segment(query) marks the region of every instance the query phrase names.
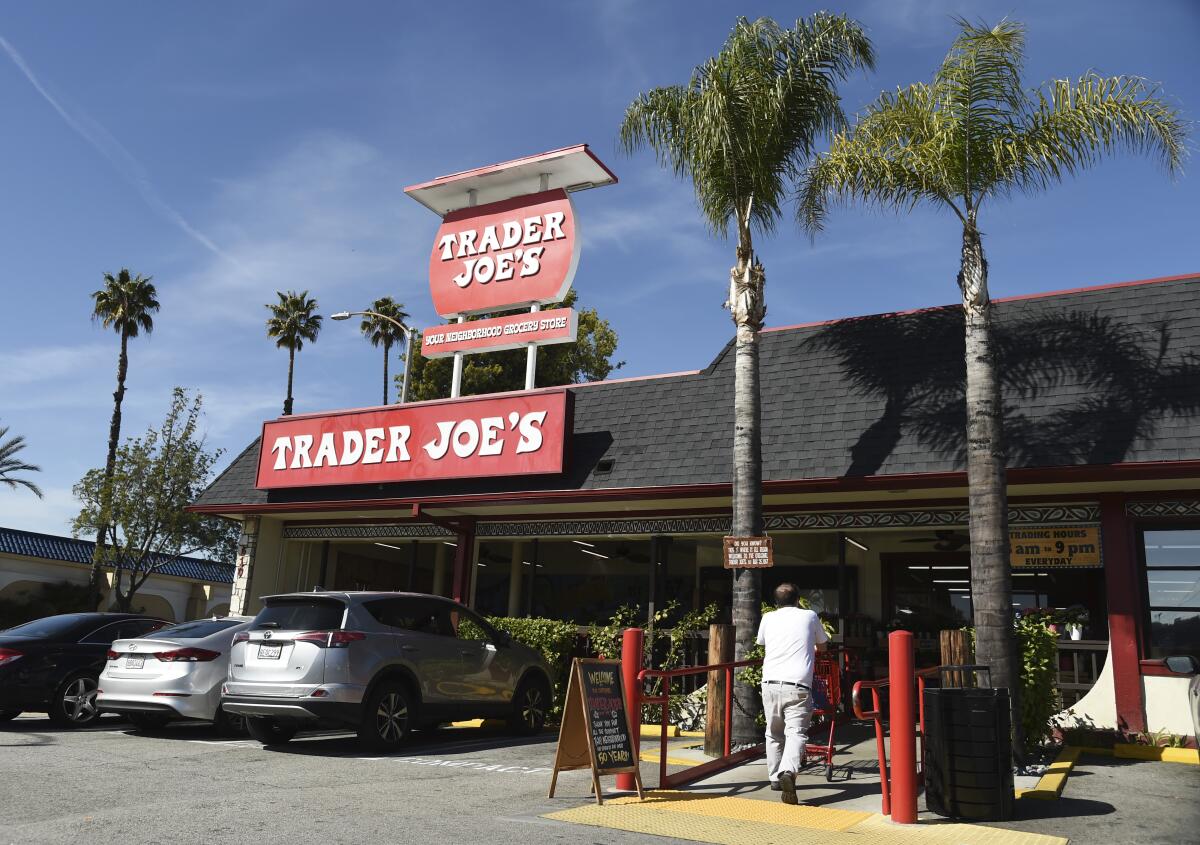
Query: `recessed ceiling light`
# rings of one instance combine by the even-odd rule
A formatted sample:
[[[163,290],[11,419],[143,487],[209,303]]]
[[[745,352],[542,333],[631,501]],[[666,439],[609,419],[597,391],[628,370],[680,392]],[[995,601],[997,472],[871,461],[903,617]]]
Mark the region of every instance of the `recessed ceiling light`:
[[[580,549],[580,551],[586,554],[596,557],[604,559],[609,559],[609,557],[605,555],[595,552],[590,551],[587,549]]]
[[[591,548],[595,548],[595,544],[579,540],[573,540],[572,542],[579,545],[584,546]]]
[[[379,542],[375,542],[374,545],[385,547],[398,550],[404,550],[402,547],[386,543]]]

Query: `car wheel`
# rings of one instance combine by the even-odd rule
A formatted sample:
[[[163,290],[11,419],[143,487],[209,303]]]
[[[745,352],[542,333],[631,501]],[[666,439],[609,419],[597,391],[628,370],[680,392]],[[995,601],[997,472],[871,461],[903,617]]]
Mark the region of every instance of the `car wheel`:
[[[157,713],[129,713],[128,719],[138,731],[152,732],[159,730],[166,726],[169,720],[168,715]]]
[[[252,738],[268,746],[285,744],[293,738],[298,730],[298,726],[282,723],[271,717],[245,717],[246,729]]]
[[[214,722],[214,729],[218,734],[228,736],[241,736],[247,734],[247,718],[239,714],[229,713],[222,708],[218,708]]]
[[[409,735],[415,716],[412,697],[404,684],[397,681],[384,681],[378,685],[364,706],[358,737],[363,744],[374,750],[392,750],[402,745]]]
[[[521,735],[532,735],[541,732],[546,722],[547,716],[552,705],[552,698],[549,686],[542,678],[531,678],[522,682],[513,698],[513,710],[509,720],[510,729],[515,733]]]
[[[53,723],[66,727],[84,727],[92,725],[99,719],[100,713],[96,704],[98,682],[95,677],[84,673],[78,673],[68,677],[58,689],[50,705],[49,716]]]
[[[22,711],[18,710],[5,710],[0,712],[0,723],[10,721],[14,719],[21,714]]]

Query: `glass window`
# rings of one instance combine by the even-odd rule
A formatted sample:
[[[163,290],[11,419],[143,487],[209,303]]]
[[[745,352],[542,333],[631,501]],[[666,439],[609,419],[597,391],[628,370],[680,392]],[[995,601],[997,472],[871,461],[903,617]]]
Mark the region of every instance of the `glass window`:
[[[240,624],[246,620],[228,619],[215,620],[209,619],[191,621],[163,628],[154,632],[156,637],[167,637],[177,639],[200,639]]]
[[[1147,633],[1149,656],[1158,658],[1181,654],[1191,654],[1200,657],[1200,529],[1174,529],[1170,530],[1144,530],[1143,545],[1146,570],[1146,599],[1148,619]]]
[[[345,611],[345,606],[341,601],[313,598],[290,598],[273,600],[258,613],[253,624],[254,628],[270,627],[285,630],[331,630],[340,629]]]
[[[77,635],[87,621],[95,618],[79,614],[64,614],[44,618],[28,622],[9,629],[4,632],[6,636],[18,636],[34,638],[45,638],[49,639],[66,637],[73,634]]]
[[[364,604],[365,609],[381,624],[397,629],[419,633],[447,636],[453,636],[453,631],[442,618],[442,603],[431,600],[408,598],[395,598],[370,601]]]
[[[120,638],[120,623],[111,623],[101,627],[84,637],[80,642],[84,643],[99,644],[110,644],[116,639]]]

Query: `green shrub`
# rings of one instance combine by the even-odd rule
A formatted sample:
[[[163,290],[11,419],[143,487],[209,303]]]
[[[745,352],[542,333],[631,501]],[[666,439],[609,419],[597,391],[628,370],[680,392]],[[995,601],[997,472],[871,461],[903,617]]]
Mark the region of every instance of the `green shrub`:
[[[1061,709],[1060,695],[1056,686],[1057,674],[1057,635],[1042,616],[1027,614],[1015,623],[1015,634],[1021,661],[1021,721],[1027,749],[1032,749],[1046,740],[1052,731],[1051,717]],[[974,628],[965,628],[969,635],[972,653],[975,645]]]
[[[89,602],[90,590],[88,584],[79,584],[64,581],[60,582],[40,584],[36,589],[20,592],[16,598],[0,598],[0,631],[30,621],[48,616],[66,613],[87,611],[91,609]]]

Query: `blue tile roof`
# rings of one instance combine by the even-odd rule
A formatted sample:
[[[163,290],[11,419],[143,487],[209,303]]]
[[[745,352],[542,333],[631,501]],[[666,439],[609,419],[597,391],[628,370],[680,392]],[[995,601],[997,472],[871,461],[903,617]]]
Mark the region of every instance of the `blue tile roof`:
[[[6,553],[67,562],[90,566],[95,544],[90,541],[61,536],[36,533],[0,527],[0,553]],[[199,581],[232,584],[234,576],[234,565],[187,557],[171,558],[157,555],[158,561],[167,561],[157,572],[167,575]]]

